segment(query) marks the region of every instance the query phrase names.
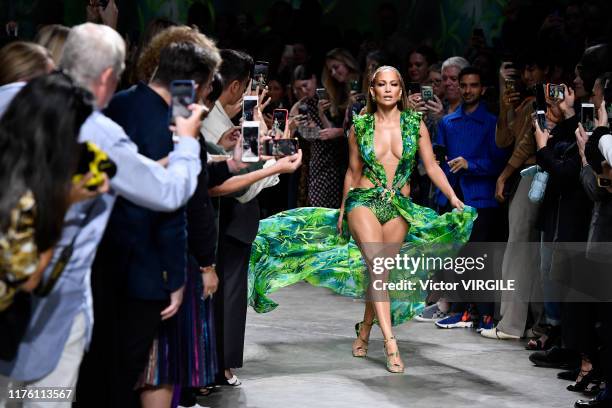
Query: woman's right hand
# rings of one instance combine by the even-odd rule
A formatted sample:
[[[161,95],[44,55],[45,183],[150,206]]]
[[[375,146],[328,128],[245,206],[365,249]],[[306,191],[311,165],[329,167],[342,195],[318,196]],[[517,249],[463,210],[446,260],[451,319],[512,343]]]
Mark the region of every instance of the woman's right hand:
[[[88,172],[87,174],[82,177],[80,181],[71,185],[69,196],[69,203],[72,204],[93,198],[101,194],[107,193],[110,189],[110,185],[109,180],[106,174],[103,174],[104,180],[95,190],[91,190],[86,187],[87,182],[93,177],[93,174]]]
[[[455,208],[460,211],[463,211],[465,207],[465,205],[456,195],[449,200],[452,207]]]
[[[343,233],[343,224],[344,210],[342,207],[339,211],[339,214],[337,224],[337,231],[339,235],[342,235]]]
[[[325,99],[322,99],[318,101],[318,106],[319,114],[324,115],[325,112],[330,109],[331,105],[331,103],[330,101]]]

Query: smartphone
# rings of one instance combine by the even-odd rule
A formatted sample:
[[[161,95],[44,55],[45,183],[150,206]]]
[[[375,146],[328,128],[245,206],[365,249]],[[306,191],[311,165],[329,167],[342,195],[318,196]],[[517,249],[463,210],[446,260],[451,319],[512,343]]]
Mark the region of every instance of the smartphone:
[[[316,94],[319,100],[329,100],[329,96],[326,89],[324,88],[317,88],[316,90]]]
[[[171,125],[175,125],[175,117],[180,116],[186,118],[190,116],[191,112],[187,107],[195,102],[195,81],[191,80],[176,80],[171,82],[170,87],[171,99],[171,103],[169,111],[169,122]]]
[[[546,110],[538,109],[538,105],[535,100],[533,103],[533,107],[534,111],[531,115],[532,115],[532,120],[533,120],[537,121],[538,125],[541,130],[543,130],[547,129],[546,114]]]
[[[537,107],[536,111],[546,111],[547,107],[545,93],[545,89],[544,85],[545,84],[539,83],[535,85],[535,93],[536,99],[535,104],[536,102]]]
[[[260,91],[266,86],[267,82],[269,66],[269,63],[265,61],[257,61],[254,66],[253,77],[251,84],[251,90],[255,90],[259,85]]]
[[[267,141],[264,145],[264,149],[265,155],[272,156],[277,158],[294,155],[298,152],[298,138],[292,138],[290,139],[281,139],[271,140]]]
[[[582,103],[581,108],[581,112],[580,121],[585,130],[587,135],[591,135],[595,127],[594,114],[594,104],[590,103]]]
[[[433,100],[434,98],[433,87],[431,86],[422,85],[420,88],[420,91],[423,102],[427,103],[429,100]]]
[[[358,80],[351,80],[350,83],[350,90],[354,92],[360,92],[360,84]]]
[[[286,124],[288,119],[288,111],[285,109],[275,109],[273,112],[273,123],[272,128],[277,135],[283,136],[286,128]]]
[[[247,121],[245,120],[242,125],[242,154],[241,161],[246,162],[255,162],[259,161],[259,121]]]
[[[516,91],[516,81],[515,79],[507,78],[509,79],[505,79],[505,89],[506,93],[515,93]]]
[[[441,164],[446,162],[447,152],[446,146],[434,143],[432,147],[435,156],[437,161]]]
[[[598,176],[596,178],[598,187],[605,188],[612,187],[612,180]]]
[[[258,103],[258,97],[256,96],[244,96],[243,101],[243,119],[246,121],[253,121],[254,119],[254,112],[256,107]]]
[[[564,100],[565,96],[565,90],[563,86],[564,85],[550,84],[546,84],[546,93],[547,97],[556,101],[560,101]]]
[[[407,86],[407,88],[410,96],[412,94],[419,93],[421,90],[421,86],[419,83],[415,82],[409,82]]]

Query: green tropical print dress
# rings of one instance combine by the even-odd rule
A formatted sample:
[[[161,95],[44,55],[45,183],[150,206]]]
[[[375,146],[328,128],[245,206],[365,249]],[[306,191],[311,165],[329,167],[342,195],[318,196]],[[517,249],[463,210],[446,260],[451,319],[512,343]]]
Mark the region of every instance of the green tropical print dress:
[[[359,298],[365,298],[369,283],[369,274],[359,248],[348,232],[346,216],[342,234],[338,234],[336,226],[340,210],[314,207],[303,207],[285,211],[260,221],[258,234],[253,244],[249,267],[249,303],[258,313],[270,312],[278,306],[268,295],[279,289],[303,280],[315,286],[328,288],[341,295]],[[408,183],[416,158],[421,118],[421,114],[411,111],[403,111],[401,115],[400,123],[403,145],[403,152],[391,186],[387,185],[384,167],[376,158],[374,148],[374,115],[367,113],[354,118],[355,135],[360,154],[364,163],[363,173],[376,187],[350,189],[346,199],[346,213],[359,206],[365,206],[371,209],[381,223],[398,216],[403,217],[410,226],[400,253],[402,257],[451,256],[468,240],[477,214],[474,208],[466,206],[463,212],[455,210],[439,215],[432,209],[419,206],[400,193],[401,187]],[[413,290],[392,290],[388,292],[391,308],[392,325],[397,325],[409,320],[424,307],[425,294],[419,282],[427,279],[432,272],[425,268],[411,269],[394,268],[389,271],[388,282],[413,282]]]

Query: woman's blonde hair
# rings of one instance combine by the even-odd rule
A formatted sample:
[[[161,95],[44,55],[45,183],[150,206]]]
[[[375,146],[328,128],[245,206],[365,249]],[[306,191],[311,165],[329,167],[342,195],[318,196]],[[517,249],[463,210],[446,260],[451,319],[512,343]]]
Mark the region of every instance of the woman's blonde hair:
[[[212,71],[216,70],[219,66],[221,62],[221,57],[215,42],[194,28],[187,26],[174,26],[166,29],[155,35],[151,41],[144,49],[138,60],[137,67],[137,79],[146,82],[150,81],[159,63],[160,54],[161,50],[173,43],[178,43],[183,42],[192,43],[201,47],[206,50],[211,60]]]
[[[408,96],[403,79],[398,69],[394,67],[390,66],[381,66],[374,72],[370,80],[370,88],[368,91],[368,95],[366,107],[366,111],[369,113],[373,113],[377,111],[377,104],[372,95],[369,91],[374,87],[377,75],[381,72],[386,71],[392,71],[396,73],[398,77],[400,84],[401,94],[400,99],[398,102],[398,109],[401,111],[407,110],[409,106],[408,103]]]
[[[51,54],[52,58],[56,65],[58,65],[62,54],[66,40],[70,31],[69,27],[57,24],[43,26],[36,35],[35,42],[48,49]]]
[[[52,61],[51,55],[48,50],[40,45],[34,43],[21,41],[15,41],[3,47],[0,51],[0,86],[10,83],[20,81],[27,81],[35,77],[46,74]]]
[[[332,114],[335,116],[340,112],[346,109],[349,101],[350,91],[350,84],[348,80],[346,83],[341,83],[333,78],[326,64],[325,63],[322,74],[322,84],[326,89],[330,97]],[[337,48],[330,51],[326,54],[326,61],[333,59],[338,61],[346,65],[349,71],[349,76],[358,77],[360,71],[358,63],[348,50],[340,48]]]

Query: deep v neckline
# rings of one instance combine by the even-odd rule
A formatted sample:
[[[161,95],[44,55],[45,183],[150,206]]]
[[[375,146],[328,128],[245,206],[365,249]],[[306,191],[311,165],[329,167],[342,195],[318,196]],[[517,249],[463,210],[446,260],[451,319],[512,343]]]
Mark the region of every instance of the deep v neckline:
[[[404,117],[403,112],[400,111],[400,118],[399,122],[400,134],[402,149],[401,155],[399,159],[395,170],[393,176],[391,186],[388,185],[388,181],[386,171],[384,167],[377,157],[375,145],[375,141],[376,119],[375,113],[372,113],[372,150],[373,160],[376,165],[380,166],[380,170],[381,174],[384,179],[385,183],[381,183],[385,189],[393,189],[396,180],[397,174],[406,151],[406,148],[402,128]],[[392,149],[392,145],[390,148]]]

